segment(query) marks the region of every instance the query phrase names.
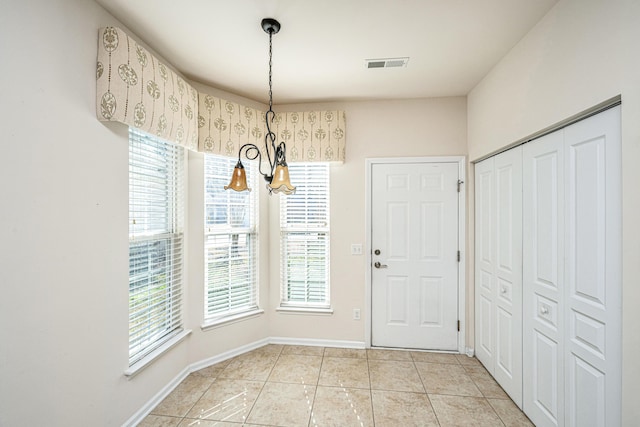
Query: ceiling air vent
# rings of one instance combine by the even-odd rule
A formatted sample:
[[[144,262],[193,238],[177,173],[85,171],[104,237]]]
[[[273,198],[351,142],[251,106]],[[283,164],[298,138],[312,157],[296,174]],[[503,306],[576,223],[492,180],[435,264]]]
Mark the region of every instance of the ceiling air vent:
[[[404,57],[400,58],[396,58],[374,59],[369,59],[365,60],[367,68],[397,68],[406,67],[409,59],[408,57]]]

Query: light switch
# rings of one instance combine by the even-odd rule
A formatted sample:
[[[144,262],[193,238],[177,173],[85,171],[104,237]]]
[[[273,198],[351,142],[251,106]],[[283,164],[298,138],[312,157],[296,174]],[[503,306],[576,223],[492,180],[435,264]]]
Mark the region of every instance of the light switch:
[[[351,255],[362,255],[362,244],[351,244]]]

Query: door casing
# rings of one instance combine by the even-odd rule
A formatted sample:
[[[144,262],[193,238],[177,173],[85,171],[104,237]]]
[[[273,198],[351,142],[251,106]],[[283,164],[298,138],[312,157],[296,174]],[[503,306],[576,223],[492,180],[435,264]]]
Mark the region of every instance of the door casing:
[[[372,296],[371,287],[372,243],[371,239],[372,229],[372,199],[371,195],[372,165],[377,164],[435,163],[456,163],[458,167],[458,177],[462,182],[458,196],[458,246],[461,256],[458,265],[458,308],[460,324],[460,329],[458,337],[458,353],[472,355],[472,351],[465,348],[466,338],[466,214],[466,156],[437,156],[435,157],[404,157],[382,158],[371,158],[365,159],[366,186],[365,195],[366,214],[365,223],[365,254],[366,258],[365,279],[365,346],[371,349],[372,337]]]

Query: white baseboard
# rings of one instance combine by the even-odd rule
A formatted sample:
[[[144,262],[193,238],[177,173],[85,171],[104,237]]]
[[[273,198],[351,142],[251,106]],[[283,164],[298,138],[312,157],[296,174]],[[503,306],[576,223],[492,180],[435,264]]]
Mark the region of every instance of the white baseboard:
[[[468,347],[466,347],[466,355],[469,357],[474,357],[474,352],[475,354],[474,348]]]
[[[269,337],[236,348],[220,354],[189,365],[189,373],[194,372],[240,355],[264,346],[270,343]]]
[[[163,400],[188,376],[191,371],[189,366],[187,366],[172,380],[166,385],[141,408],[123,424],[123,427],[132,427],[136,426]]]
[[[275,344],[291,345],[314,346],[344,348],[365,349],[365,343],[360,341],[331,340],[301,338],[275,337],[271,337],[268,343]]]

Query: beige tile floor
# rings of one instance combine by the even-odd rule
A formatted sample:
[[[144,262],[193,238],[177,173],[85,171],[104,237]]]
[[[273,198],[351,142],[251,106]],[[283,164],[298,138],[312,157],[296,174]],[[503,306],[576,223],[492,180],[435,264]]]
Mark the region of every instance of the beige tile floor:
[[[204,427],[273,426],[379,426],[402,427],[413,426],[533,426],[476,359],[461,355],[389,350],[364,350],[295,346],[269,345],[191,374],[143,420],[140,426],[200,426]]]

